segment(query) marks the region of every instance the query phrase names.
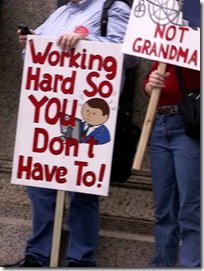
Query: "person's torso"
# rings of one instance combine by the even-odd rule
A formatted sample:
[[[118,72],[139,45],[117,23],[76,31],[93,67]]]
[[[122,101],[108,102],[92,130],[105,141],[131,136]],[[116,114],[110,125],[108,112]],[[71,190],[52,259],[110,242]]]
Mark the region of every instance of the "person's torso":
[[[100,36],[101,18],[103,6],[105,0],[84,0],[78,3],[73,3],[69,2],[68,4],[63,6],[59,8],[47,19],[43,25],[36,29],[36,34],[44,36],[57,37],[62,34],[71,32],[75,31],[78,27],[83,26],[88,30],[89,34],[96,35]]]
[[[171,73],[167,79],[166,79],[165,83],[166,87],[162,89],[159,100],[158,105],[159,106],[174,105],[178,105],[183,99],[183,95],[181,91],[181,86],[180,88],[178,77],[177,75],[175,66],[167,63],[167,67],[166,71]],[[181,70],[186,89],[187,91],[200,88],[200,73],[199,71],[187,68],[181,67]],[[155,67],[153,68],[157,68],[157,61]]]

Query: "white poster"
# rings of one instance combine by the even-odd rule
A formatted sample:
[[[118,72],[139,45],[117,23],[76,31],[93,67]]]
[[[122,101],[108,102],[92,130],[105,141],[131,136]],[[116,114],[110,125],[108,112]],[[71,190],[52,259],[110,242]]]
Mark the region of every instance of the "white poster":
[[[77,47],[70,52],[63,52],[56,44],[56,39],[29,35],[26,48],[19,109],[11,183],[16,184],[87,193],[101,195],[108,195],[115,129],[122,71],[123,59],[121,45],[116,44],[82,41],[78,43]]]
[[[123,51],[128,54],[135,55],[140,57],[176,65],[198,70],[200,70],[200,28],[194,29],[184,25],[182,18],[182,12],[181,12],[183,1],[181,0],[169,0],[165,1],[155,0],[134,0],[130,18],[123,46]]]

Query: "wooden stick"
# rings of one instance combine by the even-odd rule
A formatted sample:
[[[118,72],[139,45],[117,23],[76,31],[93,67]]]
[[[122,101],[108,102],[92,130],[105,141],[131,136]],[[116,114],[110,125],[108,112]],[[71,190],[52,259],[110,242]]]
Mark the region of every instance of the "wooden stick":
[[[146,148],[149,138],[151,132],[152,126],[154,119],[158,102],[160,95],[161,91],[162,90],[157,88],[153,90],[151,95],[150,98],[146,114],[141,133],[139,141],[135,158],[133,164],[133,168],[138,170],[142,167],[141,166]],[[166,63],[161,63],[163,62],[159,63],[157,70],[162,74],[164,74],[166,70]]]
[[[52,246],[50,263],[50,267],[57,267],[58,265],[59,260],[60,244],[62,228],[63,217],[64,209],[65,191],[58,190],[57,193],[56,205],[55,209],[55,213],[54,226],[53,235]]]

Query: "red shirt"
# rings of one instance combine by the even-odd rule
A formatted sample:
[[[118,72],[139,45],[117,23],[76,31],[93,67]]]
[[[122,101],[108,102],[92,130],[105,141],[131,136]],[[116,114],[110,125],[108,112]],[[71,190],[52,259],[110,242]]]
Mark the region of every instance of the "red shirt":
[[[183,95],[180,89],[179,83],[176,72],[175,66],[170,64],[167,64],[166,72],[170,72],[170,76],[166,79],[165,83],[166,87],[161,89],[161,94],[159,99],[158,106],[175,105],[179,104],[183,99]],[[183,67],[181,67],[181,70],[186,90],[188,91],[189,90],[196,89],[200,88],[200,71],[195,70]],[[149,79],[149,75],[153,70],[157,69],[159,62],[155,61],[145,79],[143,83],[143,91],[145,88],[145,84],[148,83]]]

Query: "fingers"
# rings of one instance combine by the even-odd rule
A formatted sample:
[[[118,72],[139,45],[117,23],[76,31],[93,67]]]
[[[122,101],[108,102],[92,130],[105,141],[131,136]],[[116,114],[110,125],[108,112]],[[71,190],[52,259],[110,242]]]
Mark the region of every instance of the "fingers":
[[[19,29],[18,28],[17,33],[19,40],[19,44],[20,42],[21,46],[25,48],[26,46],[27,39],[27,35],[22,35],[22,31],[23,30]],[[31,29],[30,28],[31,33],[35,35],[35,31]]]
[[[75,33],[71,33],[69,34],[65,34],[60,36],[57,41],[57,45],[60,46],[63,51],[67,51],[68,52],[73,48],[75,47],[79,40],[86,40],[86,36],[79,34]]]
[[[156,88],[164,88],[165,86],[165,81],[166,79],[169,75],[169,73],[161,74],[156,70],[152,72],[149,77],[149,85],[151,89]]]
[[[25,48],[26,47],[27,35],[22,35],[22,33],[20,29],[18,29],[17,32],[18,37],[20,45]]]

